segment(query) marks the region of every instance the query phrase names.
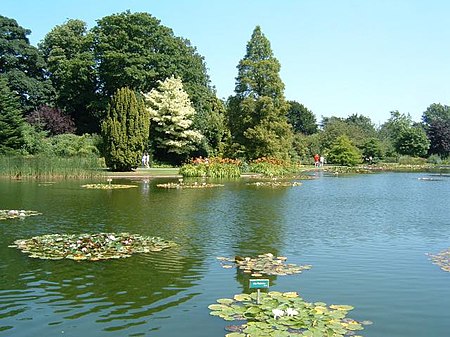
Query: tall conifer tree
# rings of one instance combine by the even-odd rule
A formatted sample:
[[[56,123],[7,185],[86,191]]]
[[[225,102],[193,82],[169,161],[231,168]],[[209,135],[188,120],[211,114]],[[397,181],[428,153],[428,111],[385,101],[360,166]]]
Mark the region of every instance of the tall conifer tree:
[[[134,91],[127,88],[121,88],[116,91],[112,98],[107,112],[107,116],[102,124],[102,133],[104,141],[105,160],[108,167],[114,171],[129,171],[139,165],[141,157],[146,147],[149,135],[149,114],[145,108],[143,100],[135,95]]]
[[[0,76],[0,154],[10,153],[21,148],[24,143],[23,135],[24,119],[23,119],[18,98],[11,91],[7,84],[6,79],[2,76]]]
[[[263,34],[258,25],[254,30],[250,40],[247,45],[247,50],[246,54],[237,67],[238,75],[236,79],[235,96],[230,97],[228,103],[228,121],[231,134],[231,155],[242,156],[251,159],[267,156],[287,158],[292,145],[292,131],[286,116],[289,106],[284,97],[284,85],[279,75],[280,64],[273,54],[269,41]]]

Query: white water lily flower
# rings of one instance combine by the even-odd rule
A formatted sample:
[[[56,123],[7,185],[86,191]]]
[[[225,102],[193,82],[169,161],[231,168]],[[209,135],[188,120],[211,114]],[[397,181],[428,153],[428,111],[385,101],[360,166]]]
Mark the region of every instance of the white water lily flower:
[[[273,309],[272,312],[274,315],[274,319],[276,319],[283,316],[284,315],[284,311],[280,309]]]
[[[298,315],[298,311],[292,308],[288,308],[287,310],[286,308],[286,315],[289,316],[293,316]]]

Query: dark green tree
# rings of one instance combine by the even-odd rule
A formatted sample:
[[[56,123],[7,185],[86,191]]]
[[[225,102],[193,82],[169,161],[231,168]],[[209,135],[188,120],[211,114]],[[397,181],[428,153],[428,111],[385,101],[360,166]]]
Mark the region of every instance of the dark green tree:
[[[400,132],[394,143],[398,153],[402,155],[407,155],[415,157],[425,157],[430,146],[430,143],[425,132],[421,126],[412,126]]]
[[[247,45],[247,51],[243,59],[238,63],[238,75],[236,79],[235,96],[228,98],[228,123],[231,134],[231,141],[230,154],[236,156],[243,156],[250,159],[267,156],[287,158],[292,147],[292,131],[286,116],[289,106],[284,97],[284,85],[279,75],[280,64],[273,54],[269,41],[263,34],[259,26],[254,29],[250,40]]]
[[[327,161],[330,163],[342,165],[347,166],[354,166],[361,162],[361,156],[359,151],[357,147],[353,145],[349,137],[345,135],[342,135],[337,138],[331,147],[328,153]]]
[[[13,94],[8,86],[5,78],[0,75],[0,154],[6,154],[11,153],[20,149],[24,145],[23,130],[25,123],[20,107],[18,98]]]
[[[39,106],[50,102],[50,99],[53,95],[53,88],[46,74],[46,64],[41,54],[37,48],[31,46],[27,37],[32,32],[22,27],[14,20],[0,15],[0,76],[5,77],[11,90],[17,93],[23,114],[31,111]]]
[[[431,122],[427,129],[427,135],[430,141],[430,147],[429,152],[432,154],[436,154],[443,158],[448,158],[450,155],[450,119],[445,120],[436,120]]]
[[[137,97],[133,90],[127,88],[121,88],[116,91],[112,98],[107,111],[107,115],[102,124],[102,132],[104,147],[104,154],[106,163],[109,168],[114,171],[129,171],[135,168],[139,165],[141,156],[146,148],[149,136],[149,114],[141,97]]]
[[[39,46],[47,62],[51,79],[56,91],[56,104],[72,117],[75,122],[78,133],[95,132],[99,132],[99,120],[97,111],[102,109],[102,102],[109,101],[97,95],[97,77],[96,62],[93,51],[93,34],[88,31],[85,22],[78,20],[68,20],[67,22],[52,29],[45,37]]]
[[[163,81],[172,75],[181,79],[196,111],[204,110],[209,108],[208,99],[214,94],[209,86],[209,79],[203,57],[198,54],[195,47],[191,46],[188,40],[175,36],[171,29],[160,24],[159,20],[147,13],[132,13],[128,12],[111,15],[98,20],[97,25],[92,31],[94,35],[94,49],[99,68],[99,88],[105,95],[109,95],[119,88],[127,86],[136,91],[146,93],[157,87],[159,81]]]
[[[294,133],[302,133],[306,135],[310,135],[318,132],[318,127],[315,115],[302,104],[295,101],[288,101],[289,104],[288,117],[289,122],[292,126]]]
[[[446,105],[443,105],[439,103],[432,103],[423,114],[422,116],[422,120],[425,126],[429,126],[434,122],[438,120],[439,120],[443,121],[450,120],[450,107]]]
[[[436,154],[446,159],[450,154],[450,106],[434,103],[429,106],[423,114],[422,119],[425,130],[430,141],[429,154]]]
[[[362,152],[363,156],[366,160],[370,158],[372,158],[372,160],[377,160],[382,158],[383,154],[381,142],[378,138],[372,137],[373,138],[368,138],[364,143],[362,147]]]

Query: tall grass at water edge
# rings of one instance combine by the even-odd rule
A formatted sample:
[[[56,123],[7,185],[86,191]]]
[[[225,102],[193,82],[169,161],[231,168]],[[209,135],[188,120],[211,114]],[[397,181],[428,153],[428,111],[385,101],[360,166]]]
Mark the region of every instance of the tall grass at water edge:
[[[0,176],[4,176],[14,178],[86,178],[101,176],[105,174],[104,170],[105,166],[101,159],[95,156],[81,157],[37,156],[0,156]]]

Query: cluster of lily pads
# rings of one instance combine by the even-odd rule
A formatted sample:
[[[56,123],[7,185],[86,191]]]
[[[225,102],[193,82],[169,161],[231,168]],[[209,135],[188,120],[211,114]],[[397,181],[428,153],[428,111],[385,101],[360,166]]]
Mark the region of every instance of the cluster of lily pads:
[[[233,259],[224,257],[217,257],[218,260],[222,261],[223,268],[232,268],[235,266],[240,270],[245,273],[251,274],[252,277],[259,277],[263,275],[277,275],[279,276],[297,274],[302,272],[302,271],[311,269],[311,265],[307,265],[285,264],[287,258],[282,256],[276,257],[270,253],[266,253],[253,258],[251,257],[243,257],[237,256]]]
[[[232,299],[218,299],[217,303],[209,305],[210,315],[219,317],[227,321],[246,321],[238,325],[230,325],[225,328],[229,333],[225,337],[237,337],[256,336],[260,337],[273,336],[281,337],[298,336],[331,336],[336,337],[354,335],[355,331],[362,330],[364,325],[373,323],[369,321],[359,322],[346,317],[348,312],[354,307],[346,305],[329,305],[321,302],[311,303],[306,302],[295,292],[269,292],[259,294],[259,304],[256,303],[257,293],[235,295]]]
[[[436,254],[428,254],[433,264],[435,264],[439,266],[443,271],[450,272],[450,247],[449,249],[441,251],[440,253]]]
[[[12,219],[17,218],[24,218],[30,216],[38,215],[42,214],[36,211],[22,210],[0,210],[0,220]]]
[[[117,184],[112,184],[99,183],[95,184],[86,184],[81,186],[81,187],[89,189],[103,189],[107,190],[116,189],[124,189],[137,187],[137,185],[133,185]]]
[[[20,239],[15,241],[10,247],[14,247],[19,249],[33,258],[48,259],[55,260],[64,259],[97,261],[99,260],[123,258],[129,257],[135,253],[146,253],[159,251],[176,246],[174,242],[165,240],[159,237],[152,237],[126,233],[100,233],[96,234],[51,234],[33,237],[29,239]]]
[[[159,188],[173,189],[192,188],[190,189],[204,188],[209,188],[225,186],[222,184],[215,184],[203,182],[201,183],[196,182],[192,183],[185,183],[181,182],[177,183],[171,183],[173,182],[169,183],[159,184],[155,185]]]
[[[248,185],[262,187],[274,187],[272,188],[279,187],[291,187],[300,186],[303,184],[302,183],[294,181],[282,181],[274,180],[272,181],[261,181],[249,183],[246,184]]]

